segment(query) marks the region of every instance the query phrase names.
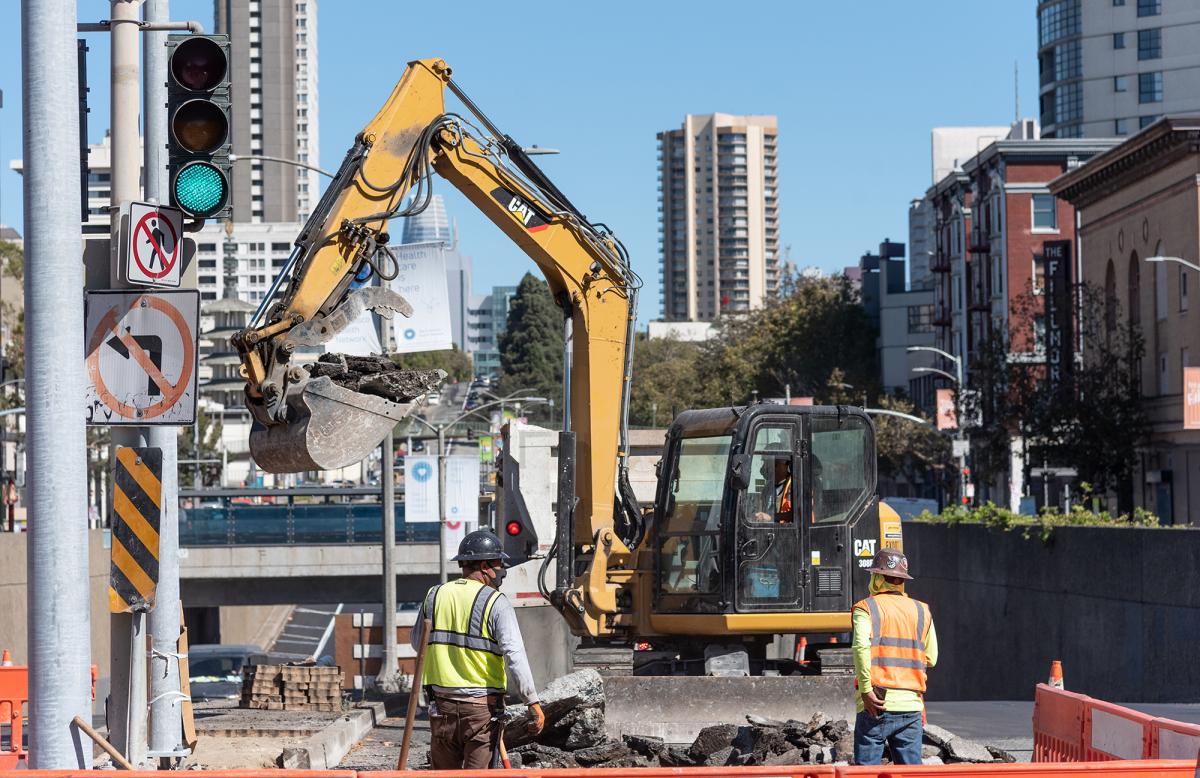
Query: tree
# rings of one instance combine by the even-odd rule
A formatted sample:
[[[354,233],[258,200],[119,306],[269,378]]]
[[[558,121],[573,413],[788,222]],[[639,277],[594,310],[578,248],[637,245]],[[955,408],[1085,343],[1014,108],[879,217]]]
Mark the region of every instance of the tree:
[[[902,480],[918,489],[923,484],[946,485],[952,472],[950,439],[930,424],[923,424],[898,417],[880,414],[874,417],[879,474],[881,483],[886,480],[896,483]],[[912,403],[904,397],[881,396],[878,402],[881,408],[917,416]]]
[[[504,396],[520,390],[532,390],[534,395],[551,399],[560,407],[562,398],[563,316],[552,297],[547,283],[526,272],[510,304],[505,331],[499,338],[501,373],[497,394]],[[548,406],[532,405],[528,415],[545,418],[551,415]]]
[[[220,486],[222,446],[221,442],[223,427],[221,419],[208,413],[201,405],[197,410],[196,425],[183,427],[177,438],[177,452],[179,461],[201,459],[200,469],[201,486]],[[189,465],[180,465],[180,483],[195,486],[196,463]],[[195,445],[195,431],[198,427],[199,449]]]
[[[755,391],[759,397],[782,396],[789,391],[794,396],[829,397],[831,387],[829,383],[835,371],[841,376],[837,383],[854,385],[856,397],[878,394],[879,376],[875,345],[877,334],[860,303],[857,294],[846,277],[809,278],[800,276],[789,281],[790,295],[742,316],[725,316],[717,323],[718,336],[706,344],[704,363],[709,405],[741,404],[752,400]]]
[[[400,367],[406,369],[442,369],[446,371],[450,380],[457,381],[469,381],[473,376],[473,369],[471,357],[454,346],[447,350],[393,354],[392,359]]]
[[[24,310],[22,305],[0,299],[0,337],[4,338],[4,357],[3,364],[0,368],[0,380],[10,380],[24,375]],[[0,274],[4,279],[14,282],[12,287],[19,291],[23,282],[23,250],[19,244],[0,240]],[[9,402],[6,397],[0,404],[7,406],[18,404]]]
[[[667,426],[680,411],[705,406],[705,391],[699,376],[703,375],[702,362],[705,353],[702,344],[669,338],[651,339],[639,334],[634,349],[633,382],[630,404],[630,423],[634,426]]]

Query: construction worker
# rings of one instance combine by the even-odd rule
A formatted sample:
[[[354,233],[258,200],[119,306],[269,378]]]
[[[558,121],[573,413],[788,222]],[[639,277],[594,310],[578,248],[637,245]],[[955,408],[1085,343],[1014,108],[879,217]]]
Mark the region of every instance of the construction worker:
[[[937,640],[928,604],[911,598],[904,592],[904,582],[911,579],[905,554],[893,549],[884,549],[875,554],[870,570],[869,596],[855,604],[852,617],[853,633],[852,646],[858,695],[854,739],[855,763],[862,765],[880,765],[885,742],[889,747],[893,764],[922,764],[923,716],[927,669],[937,661]]]
[[[421,681],[429,701],[432,768],[436,770],[459,769],[485,769],[497,763],[503,726],[504,698],[511,672],[517,694],[530,706],[532,734],[540,734],[545,722],[514,610],[507,598],[498,591],[505,576],[504,562],[509,558],[502,552],[499,538],[488,530],[479,530],[465,535],[453,560],[460,564],[462,578],[430,588],[418,613],[411,637],[412,646],[419,649],[427,625],[431,630]]]
[[[784,444],[773,443],[768,447],[768,451],[775,453],[772,466],[768,467],[765,461],[763,467],[765,477],[770,473],[769,483],[764,483],[763,492],[760,496],[761,508],[754,516],[755,521],[764,522],[789,523],[793,521],[792,504],[792,461],[790,452]]]

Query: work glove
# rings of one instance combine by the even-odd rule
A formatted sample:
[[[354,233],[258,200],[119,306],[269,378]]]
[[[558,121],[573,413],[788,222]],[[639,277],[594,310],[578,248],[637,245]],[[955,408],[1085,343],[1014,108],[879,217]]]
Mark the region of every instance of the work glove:
[[[528,728],[529,733],[534,736],[538,735],[543,731],[545,724],[545,716],[540,703],[532,703],[529,708],[533,717],[529,723]]]

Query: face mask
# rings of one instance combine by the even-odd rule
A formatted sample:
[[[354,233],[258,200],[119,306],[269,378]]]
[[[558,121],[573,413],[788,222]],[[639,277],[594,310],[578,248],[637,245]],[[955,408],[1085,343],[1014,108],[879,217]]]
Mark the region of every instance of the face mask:
[[[881,575],[877,573],[872,573],[869,584],[869,591],[872,595],[889,592],[893,592],[904,593],[904,583],[894,584],[889,582]]]
[[[506,576],[507,571],[504,567],[491,569],[492,576],[490,584],[496,589],[500,588]]]

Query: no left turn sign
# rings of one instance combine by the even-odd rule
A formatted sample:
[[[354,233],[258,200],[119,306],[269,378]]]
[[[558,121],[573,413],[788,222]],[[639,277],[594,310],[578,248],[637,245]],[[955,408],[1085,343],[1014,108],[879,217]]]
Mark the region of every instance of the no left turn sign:
[[[135,284],[176,288],[181,285],[182,229],[182,212],[178,209],[146,203],[134,202],[129,206],[128,235],[124,265],[124,281]]]

